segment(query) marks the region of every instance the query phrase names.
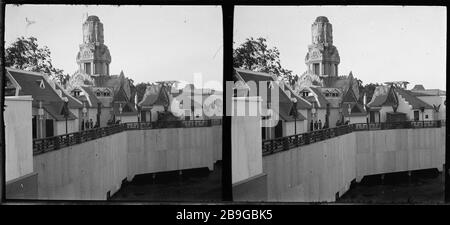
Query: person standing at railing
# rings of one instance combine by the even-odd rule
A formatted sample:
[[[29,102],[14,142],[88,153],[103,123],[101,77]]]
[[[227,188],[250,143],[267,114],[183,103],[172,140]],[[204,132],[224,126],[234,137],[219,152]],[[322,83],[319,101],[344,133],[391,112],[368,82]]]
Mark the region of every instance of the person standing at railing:
[[[313,131],[314,127],[313,126],[313,120],[311,120],[310,123],[310,131]]]
[[[318,122],[316,120],[314,123],[314,130],[317,130],[318,128]]]
[[[322,129],[322,123],[320,119],[319,120],[318,125],[318,129]]]
[[[336,127],[341,125],[341,121],[339,120],[337,120],[336,125]]]
[[[94,120],[90,119],[89,124],[89,125],[92,130],[93,126],[93,121]]]

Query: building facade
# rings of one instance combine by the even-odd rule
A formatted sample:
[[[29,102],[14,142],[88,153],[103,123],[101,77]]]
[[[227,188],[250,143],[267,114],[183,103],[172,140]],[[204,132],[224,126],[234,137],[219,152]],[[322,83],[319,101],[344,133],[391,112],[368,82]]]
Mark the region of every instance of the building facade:
[[[136,92],[131,80],[124,75],[123,71],[118,75],[111,75],[109,69],[111,61],[111,55],[109,49],[104,43],[103,25],[97,16],[90,15],[82,25],[83,42],[79,47],[79,51],[76,58],[78,69],[70,78],[66,87],[67,91],[84,103],[87,109],[83,114],[82,120],[90,122],[92,119],[95,126],[105,126],[109,124],[121,122],[138,122],[138,114],[134,100]],[[80,122],[80,127],[85,127],[83,122]]]

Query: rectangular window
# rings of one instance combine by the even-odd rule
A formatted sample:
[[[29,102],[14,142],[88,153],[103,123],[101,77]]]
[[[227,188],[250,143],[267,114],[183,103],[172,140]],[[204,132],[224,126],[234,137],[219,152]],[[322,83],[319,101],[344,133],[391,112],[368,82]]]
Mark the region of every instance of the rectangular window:
[[[313,66],[314,69],[313,70],[314,74],[319,75],[320,71],[320,67],[318,66],[321,66],[317,63],[315,63],[313,64],[314,68]]]
[[[91,63],[86,63],[84,64],[85,66],[85,73],[91,75]]]
[[[370,123],[375,123],[375,112],[374,111],[370,111]]]
[[[417,111],[414,111],[414,121],[419,121],[419,111],[415,110]]]
[[[45,137],[53,137],[54,135],[54,127],[53,120],[51,119],[46,119],[46,133]]]
[[[32,121],[32,138],[35,139],[37,138],[37,121],[36,116],[33,116]]]

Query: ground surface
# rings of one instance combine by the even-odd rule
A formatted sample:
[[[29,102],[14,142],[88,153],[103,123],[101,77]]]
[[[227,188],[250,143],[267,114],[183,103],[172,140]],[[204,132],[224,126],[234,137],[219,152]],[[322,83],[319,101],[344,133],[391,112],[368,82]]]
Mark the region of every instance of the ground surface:
[[[181,175],[176,171],[156,174],[155,178],[150,174],[136,176],[131,182],[124,184],[120,190],[110,198],[111,201],[148,201],[163,202],[167,201],[198,202],[206,202],[210,201],[217,202],[222,200],[222,184],[221,180],[222,174],[221,163],[216,163],[213,171],[210,171],[206,168],[187,170],[183,171]]]
[[[424,170],[420,171],[413,171],[410,178],[406,172],[400,173],[386,174],[382,182],[381,175],[377,175],[365,177],[361,182],[352,186],[342,197],[338,199],[337,203],[375,203],[384,204],[388,203],[399,204],[409,203],[420,204],[439,204],[444,202],[444,181],[443,174],[438,172],[437,170]]]

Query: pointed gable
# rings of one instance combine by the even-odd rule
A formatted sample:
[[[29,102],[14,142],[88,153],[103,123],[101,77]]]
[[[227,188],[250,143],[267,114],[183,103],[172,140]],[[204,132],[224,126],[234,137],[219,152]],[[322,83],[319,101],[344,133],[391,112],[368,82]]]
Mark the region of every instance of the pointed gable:
[[[114,96],[113,101],[119,103],[126,103],[128,102],[128,98],[122,86],[121,86]]]
[[[170,104],[171,97],[170,99],[169,94],[169,93],[166,86],[165,86],[161,84],[157,84],[159,85],[154,85],[148,86],[146,91],[141,102],[137,105],[142,106],[148,106],[159,105],[166,106]]]
[[[342,100],[342,102],[346,103],[347,102],[357,102],[357,100],[356,96],[353,91],[353,88],[349,88],[344,96]]]
[[[398,100],[393,86],[388,87],[386,86],[378,86],[375,90],[374,95],[372,98],[371,102],[369,102],[368,106],[371,107],[394,106],[392,105],[398,104]]]
[[[388,92],[387,97],[384,103],[382,104],[388,106],[398,105],[398,101],[396,93],[394,92],[394,88],[395,87],[391,86]]]

